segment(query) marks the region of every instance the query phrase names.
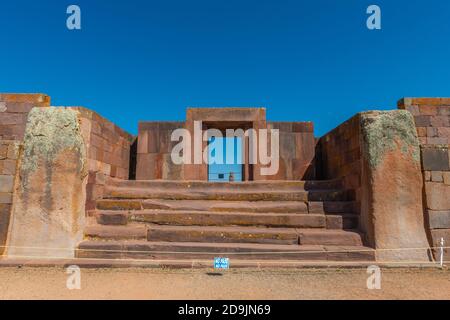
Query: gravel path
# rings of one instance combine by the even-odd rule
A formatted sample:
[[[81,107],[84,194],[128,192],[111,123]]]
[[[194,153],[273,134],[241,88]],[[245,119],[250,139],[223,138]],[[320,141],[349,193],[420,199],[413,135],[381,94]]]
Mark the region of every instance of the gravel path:
[[[349,269],[257,270],[231,270],[218,275],[211,270],[206,269],[188,270],[134,269],[81,269],[81,290],[70,290],[65,286],[68,276],[65,269],[57,268],[0,268],[0,299],[446,299],[450,299],[450,271],[431,269],[386,269],[382,270],[381,290],[368,290],[366,284],[368,276],[365,269]]]

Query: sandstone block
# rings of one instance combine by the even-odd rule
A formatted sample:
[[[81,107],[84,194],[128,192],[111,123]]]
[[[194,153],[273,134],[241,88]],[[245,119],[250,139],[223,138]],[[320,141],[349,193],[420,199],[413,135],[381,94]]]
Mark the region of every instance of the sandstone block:
[[[0,192],[12,192],[14,183],[14,176],[10,175],[0,175]]]
[[[427,208],[433,210],[445,210],[450,209],[450,186],[442,183],[430,182],[425,182],[425,189],[427,204]]]
[[[432,145],[443,145],[448,144],[448,140],[447,138],[437,137],[427,137],[427,144]]]
[[[417,127],[417,133],[419,137],[426,137],[427,135],[427,127]]]
[[[10,193],[0,192],[0,204],[11,204],[12,202],[12,193]]]
[[[450,125],[450,117],[446,116],[433,116],[430,118],[430,122],[431,126],[436,127],[449,127]]]
[[[0,144],[0,160],[6,159],[7,158],[8,150],[8,145],[6,144]]]
[[[425,115],[437,115],[438,107],[435,105],[420,105],[419,108],[420,114]]]
[[[11,160],[7,159],[9,160],[1,160],[0,163],[0,174],[5,175],[10,175],[14,176],[16,171],[16,165],[17,161],[15,160]]]
[[[363,166],[361,197],[362,208],[361,213],[361,227],[366,234],[369,244],[377,250],[377,259],[382,261],[405,260],[426,261],[430,260],[425,250],[414,252],[406,250],[382,250],[386,249],[396,249],[420,247],[429,247],[424,225],[424,219],[422,199],[422,191],[423,183],[420,162],[420,148],[412,115],[408,111],[398,110],[386,112],[369,112],[361,113],[361,122]],[[428,124],[417,124],[422,127]],[[414,117],[419,118],[424,116]]]
[[[422,149],[422,165],[424,170],[437,171],[450,171],[449,153],[447,148],[440,148],[426,147]]]
[[[12,142],[14,143],[10,143],[8,147],[8,151],[7,158],[10,159],[14,160],[18,159],[19,156],[20,144],[19,142]]]
[[[443,176],[441,171],[432,171],[431,174],[431,181],[436,182],[443,182]]]
[[[450,116],[450,106],[440,106],[438,109],[438,115],[445,116]]]
[[[442,211],[440,211],[428,210],[430,228],[433,229],[450,229],[450,210]]]
[[[416,127],[427,127],[431,126],[431,116],[421,115],[414,117]]]
[[[19,179],[15,199],[12,228],[9,237],[7,252],[8,257],[20,256],[51,257],[69,258],[74,256],[75,246],[82,239],[85,222],[85,187],[87,179],[87,161],[84,141],[82,136],[76,111],[64,108],[33,108],[29,115],[24,139],[23,156],[21,160]]]
[[[450,172],[443,172],[443,176],[444,184],[446,185],[450,185]]]
[[[426,136],[429,137],[437,137],[438,135],[438,129],[435,127],[427,127],[427,132]]]

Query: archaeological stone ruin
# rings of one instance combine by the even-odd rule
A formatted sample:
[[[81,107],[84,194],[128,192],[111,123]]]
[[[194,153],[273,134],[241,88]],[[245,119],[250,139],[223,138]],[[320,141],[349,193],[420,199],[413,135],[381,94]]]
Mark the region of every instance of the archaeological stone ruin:
[[[358,113],[323,136],[315,136],[313,123],[304,121],[273,122],[266,118],[266,108],[187,108],[185,121],[147,121],[138,123],[138,136],[128,133],[92,110],[82,107],[54,107],[46,94],[0,94],[0,245],[3,259],[71,259],[211,261],[214,257],[227,256],[232,261],[379,262],[425,263],[439,260],[440,246],[448,247],[450,242],[450,98],[403,98],[390,111],[371,111]],[[444,249],[444,259],[450,260],[450,249]]]

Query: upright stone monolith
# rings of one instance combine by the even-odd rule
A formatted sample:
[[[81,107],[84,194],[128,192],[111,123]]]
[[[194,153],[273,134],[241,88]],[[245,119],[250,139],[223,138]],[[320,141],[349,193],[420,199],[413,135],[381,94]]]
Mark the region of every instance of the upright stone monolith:
[[[73,257],[76,244],[81,240],[85,223],[84,203],[85,199],[85,188],[87,172],[86,163],[86,148],[81,134],[76,111],[64,108],[33,108],[29,115],[25,133],[23,153],[20,160],[19,175],[17,180],[14,201],[14,205],[7,248],[7,257],[34,257],[38,258],[63,257]]]
[[[417,262],[429,260],[429,243],[425,232],[422,194],[423,190],[423,182],[421,173],[420,154],[419,144],[413,118],[409,112],[400,110],[386,112],[376,111],[361,113],[360,118],[362,158],[362,198],[361,227],[366,233],[369,244],[377,250],[377,260],[384,261],[406,261]]]

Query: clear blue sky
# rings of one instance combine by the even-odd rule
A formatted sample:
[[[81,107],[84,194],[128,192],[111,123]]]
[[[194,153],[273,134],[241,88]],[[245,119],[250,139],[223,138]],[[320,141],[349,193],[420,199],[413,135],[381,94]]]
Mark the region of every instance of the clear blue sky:
[[[0,6],[0,92],[41,92],[52,95],[52,105],[81,105],[95,110],[132,133],[136,133],[138,120],[183,120],[186,106],[266,106],[269,120],[280,121],[314,121],[317,135],[321,135],[357,112],[362,110],[395,108],[397,100],[403,96],[450,96],[450,0],[371,0],[291,0],[194,0],[184,1],[104,0],[42,1],[4,0]],[[382,31],[369,31],[366,27],[366,7],[375,3],[382,8]],[[66,7],[77,3],[82,9],[82,31],[69,31],[66,27]]]

